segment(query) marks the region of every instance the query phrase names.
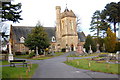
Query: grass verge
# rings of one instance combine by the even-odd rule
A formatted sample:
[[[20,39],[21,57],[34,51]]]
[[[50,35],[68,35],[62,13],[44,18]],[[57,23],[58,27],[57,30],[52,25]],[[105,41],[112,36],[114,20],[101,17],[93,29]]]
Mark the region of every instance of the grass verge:
[[[102,72],[116,74],[120,74],[120,72],[118,68],[119,65],[120,67],[120,64],[112,64],[101,62],[100,63],[95,61],[91,61],[88,59],[78,59],[74,60],[71,60],[63,62],[69,65],[77,68],[89,70],[93,71]]]
[[[26,59],[37,60],[43,60],[48,59],[59,56],[64,54],[64,52],[55,52],[54,55],[50,55],[42,56],[38,55],[40,56],[35,58],[31,58],[27,57],[30,55],[18,55],[14,57],[18,58]]]
[[[9,62],[7,61],[1,61],[1,64],[0,65],[9,65]]]
[[[97,56],[101,54],[109,54],[107,53],[94,53],[81,56],[78,56],[78,53],[74,54],[71,54],[66,57],[88,57],[93,56]]]
[[[28,71],[28,67],[2,67],[2,76],[3,80],[6,80],[4,79],[8,80],[6,78],[31,78],[35,71],[38,66],[38,64],[32,64],[32,68],[30,68],[30,72]],[[29,66],[29,65],[28,64],[28,66]]]
[[[33,60],[43,60],[52,58],[52,56],[43,56],[41,57],[40,57],[32,59]]]
[[[33,59],[31,58],[29,59],[36,60],[43,60],[48,59],[59,56],[65,54],[62,52],[55,52],[54,54],[56,55],[49,55],[37,57]]]
[[[16,55],[13,57],[20,58],[28,59],[28,56],[30,55]]]

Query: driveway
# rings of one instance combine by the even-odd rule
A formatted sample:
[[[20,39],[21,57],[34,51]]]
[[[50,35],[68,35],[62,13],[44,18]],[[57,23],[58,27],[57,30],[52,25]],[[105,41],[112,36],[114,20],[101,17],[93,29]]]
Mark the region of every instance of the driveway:
[[[67,65],[62,62],[66,60],[66,56],[70,54],[74,54],[76,52],[70,52],[68,53],[67,53],[63,55],[56,57],[50,59],[37,61],[37,64],[39,64],[39,66],[36,71],[32,78],[92,78],[90,79],[99,78],[118,78],[118,75],[114,74],[103,73],[99,72],[95,72],[88,70],[78,69],[68,65]]]

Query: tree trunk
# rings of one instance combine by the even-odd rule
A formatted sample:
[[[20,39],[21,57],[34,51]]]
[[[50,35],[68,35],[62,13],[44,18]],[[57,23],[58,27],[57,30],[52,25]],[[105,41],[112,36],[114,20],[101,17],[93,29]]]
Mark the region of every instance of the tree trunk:
[[[114,32],[116,35],[116,22],[114,22]]]

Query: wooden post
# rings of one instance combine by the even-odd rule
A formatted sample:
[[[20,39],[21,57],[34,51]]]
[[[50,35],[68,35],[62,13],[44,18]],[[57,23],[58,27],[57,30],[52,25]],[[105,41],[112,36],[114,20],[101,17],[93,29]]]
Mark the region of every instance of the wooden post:
[[[67,62],[69,62],[68,56],[66,59]]]
[[[26,78],[28,78],[28,68],[26,71]]]
[[[28,70],[30,73],[30,66],[28,66]]]
[[[22,75],[20,73],[19,78],[19,80],[22,80]]]
[[[30,61],[30,68],[32,68],[32,63]]]
[[[91,71],[91,63],[89,61],[88,66]]]
[[[90,61],[88,65],[90,68],[91,64]]]

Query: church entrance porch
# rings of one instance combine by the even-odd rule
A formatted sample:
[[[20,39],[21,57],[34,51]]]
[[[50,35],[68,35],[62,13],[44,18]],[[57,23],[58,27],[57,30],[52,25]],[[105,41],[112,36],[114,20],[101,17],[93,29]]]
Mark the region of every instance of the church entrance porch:
[[[74,51],[74,45],[72,43],[71,47],[71,51]]]

